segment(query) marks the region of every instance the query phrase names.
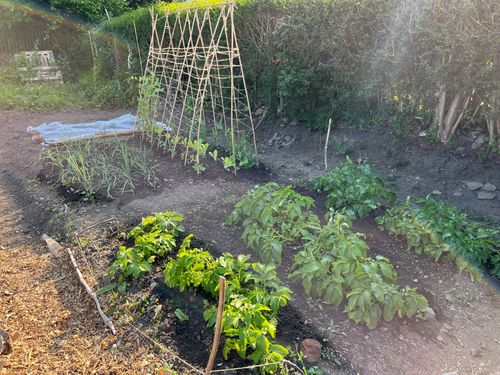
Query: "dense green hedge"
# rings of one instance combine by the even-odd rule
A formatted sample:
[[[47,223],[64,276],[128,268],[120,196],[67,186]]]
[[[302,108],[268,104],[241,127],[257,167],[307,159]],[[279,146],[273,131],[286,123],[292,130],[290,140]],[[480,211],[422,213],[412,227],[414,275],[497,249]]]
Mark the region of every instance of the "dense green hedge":
[[[468,1],[452,0],[413,0],[402,3],[395,0],[239,0],[235,17],[246,76],[249,84],[253,105],[269,105],[272,113],[305,122],[313,128],[324,127],[329,117],[358,125],[387,119],[388,115],[404,115],[408,122],[418,116],[423,125],[431,125],[437,103],[436,92],[444,86],[449,98],[463,94],[458,113],[464,108],[463,122],[483,121],[486,116],[497,116],[495,100],[495,79],[499,74],[497,51],[492,47],[499,44],[498,25],[500,7],[495,0]],[[135,37],[132,20],[136,22],[144,59],[146,55],[151,25],[148,9],[139,9],[102,24],[100,31],[111,32],[135,46]],[[451,103],[448,99],[446,110],[451,109]]]

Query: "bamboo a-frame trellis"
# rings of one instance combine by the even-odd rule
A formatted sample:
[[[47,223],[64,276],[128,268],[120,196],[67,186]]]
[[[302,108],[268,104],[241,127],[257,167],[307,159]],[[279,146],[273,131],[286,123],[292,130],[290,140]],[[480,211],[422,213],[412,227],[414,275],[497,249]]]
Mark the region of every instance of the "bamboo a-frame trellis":
[[[159,121],[170,126],[174,130],[176,143],[185,138],[185,161],[189,152],[196,152],[197,161],[200,150],[186,146],[190,142],[203,139],[208,130],[212,133],[219,131],[225,135],[226,147],[234,156],[239,143],[243,141],[248,142],[256,152],[255,132],[234,22],[235,2],[211,3],[204,6],[189,6],[189,2],[182,10],[169,11],[168,6],[162,11],[152,8],[152,33],[146,71],[156,82],[158,86],[155,91],[157,96],[152,102],[154,108],[150,109],[153,122]]]

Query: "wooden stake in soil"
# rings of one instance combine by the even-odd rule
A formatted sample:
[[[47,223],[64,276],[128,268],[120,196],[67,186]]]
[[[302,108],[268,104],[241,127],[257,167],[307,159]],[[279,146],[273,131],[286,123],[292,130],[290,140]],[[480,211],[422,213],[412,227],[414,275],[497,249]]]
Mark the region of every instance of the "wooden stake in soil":
[[[114,335],[116,335],[117,331],[112,322],[109,318],[103,311],[101,307],[100,303],[96,295],[89,286],[85,280],[79,268],[75,258],[71,250],[72,249],[66,249],[69,255],[72,263],[82,284],[85,288],[88,293],[94,300],[99,314],[107,327],[109,327]]]
[[[326,138],[324,150],[324,158],[325,172],[328,168],[328,156],[327,156],[329,140],[331,128],[332,119],[330,118],[329,120]]]
[[[222,319],[224,310],[226,290],[226,279],[220,275],[219,280],[219,299],[217,315],[215,329],[214,337],[214,341],[207,366],[205,370],[205,375],[207,375],[211,373],[216,357],[220,340]]]

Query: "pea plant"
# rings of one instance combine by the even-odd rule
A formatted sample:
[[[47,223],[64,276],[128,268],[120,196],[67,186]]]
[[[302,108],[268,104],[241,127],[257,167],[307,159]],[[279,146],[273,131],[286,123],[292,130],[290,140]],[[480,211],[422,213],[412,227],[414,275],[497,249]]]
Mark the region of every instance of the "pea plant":
[[[473,275],[477,275],[478,271],[486,269],[495,277],[500,279],[500,228],[488,228],[470,221],[465,214],[455,207],[436,200],[430,197],[413,201],[409,197],[398,207],[391,208],[383,216],[376,219],[379,225],[393,234],[404,236],[407,242],[408,249],[427,254],[433,257],[436,261],[444,254],[451,256],[455,261],[460,270],[466,269]]]
[[[332,170],[327,171],[323,176],[319,177],[313,181],[313,188],[319,192],[325,192],[328,194],[326,203],[327,208],[344,209],[353,217],[363,217],[372,211],[386,205],[390,205],[394,203],[396,196],[393,191],[385,187],[383,182],[380,178],[376,176],[371,166],[367,164],[357,164],[348,157],[346,162]]]
[[[319,298],[325,302],[337,306],[347,299],[345,311],[351,319],[358,323],[363,322],[371,329],[375,328],[382,315],[385,321],[391,321],[396,314],[400,316],[404,314],[410,317],[419,311],[423,311],[428,307],[427,300],[413,289],[408,288],[400,290],[396,282],[396,274],[389,260],[379,255],[374,259],[367,256],[368,245],[361,239],[362,235],[351,231],[351,223],[346,215],[338,213],[329,219],[328,223],[322,227],[315,238],[306,242],[303,249],[295,255],[290,279],[301,281],[306,294]]]
[[[109,274],[112,278],[119,274],[118,282],[120,291],[124,291],[127,286],[126,280],[131,278],[138,279],[144,274],[152,272],[154,264],[157,258],[162,257],[176,248],[177,238],[184,232],[184,228],[181,224],[183,217],[177,213],[171,212],[166,212],[143,218],[140,224],[128,233],[127,239],[135,241],[133,247],[120,246],[117,254],[117,258],[110,267]]]
[[[218,282],[219,276],[224,276],[227,282],[226,301],[222,322],[222,332],[226,337],[223,354],[226,359],[233,350],[243,359],[251,359],[255,364],[279,362],[284,359],[288,353],[287,349],[280,345],[272,342],[276,335],[277,319],[277,314],[280,308],[286,305],[291,296],[291,291],[282,285],[277,276],[274,265],[263,265],[258,263],[248,264],[249,257],[241,254],[236,258],[232,255],[227,253],[215,259],[210,253],[201,249],[190,247],[191,237],[187,236],[180,248],[177,257],[166,264],[164,272],[166,285],[182,290],[189,289],[193,290],[201,289],[214,298],[218,295]],[[212,303],[208,303],[204,312],[204,317],[209,327],[214,327],[218,308]],[[273,372],[277,370],[278,365],[261,367],[261,373]]]
[[[235,208],[226,223],[230,225],[242,224],[244,229],[242,237],[248,247],[254,249],[265,263],[273,262],[277,264],[281,264],[281,256],[284,245],[292,244],[305,237],[309,237],[321,227],[317,216],[309,210],[315,202],[311,197],[303,196],[296,192],[290,187],[281,187],[275,183],[269,183],[250,190],[241,201],[236,204]]]

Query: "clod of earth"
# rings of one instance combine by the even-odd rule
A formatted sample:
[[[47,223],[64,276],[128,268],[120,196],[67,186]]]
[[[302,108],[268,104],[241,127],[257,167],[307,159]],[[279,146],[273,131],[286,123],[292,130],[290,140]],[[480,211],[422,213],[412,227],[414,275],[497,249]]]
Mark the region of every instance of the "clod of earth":
[[[301,342],[300,347],[300,351],[304,357],[305,360],[310,363],[316,363],[320,361],[321,357],[321,347],[322,349],[321,343],[314,339],[306,339]]]
[[[13,345],[10,337],[8,333],[1,329],[0,330],[0,355],[7,355],[11,353],[13,348]]]

